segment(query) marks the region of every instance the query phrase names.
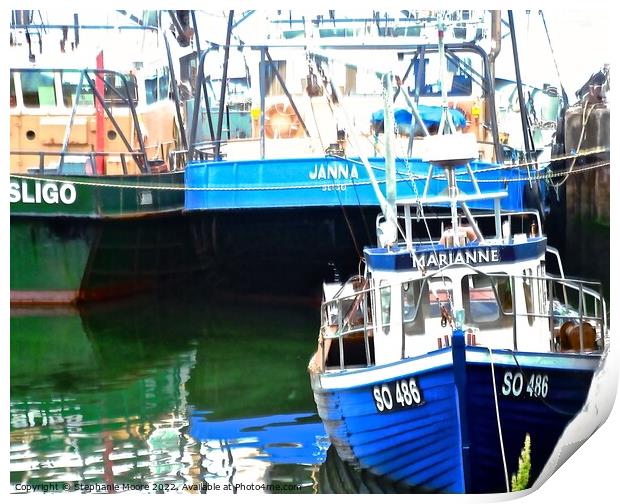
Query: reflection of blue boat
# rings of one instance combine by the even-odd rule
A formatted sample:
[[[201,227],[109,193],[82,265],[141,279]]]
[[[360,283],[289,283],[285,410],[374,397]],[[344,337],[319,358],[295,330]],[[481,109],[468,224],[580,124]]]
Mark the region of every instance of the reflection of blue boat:
[[[284,414],[261,417],[213,421],[208,419],[208,413],[193,412],[191,420],[190,436],[199,441],[203,442],[224,440],[233,452],[235,447],[255,448],[259,453],[258,457],[274,464],[319,464],[324,461],[327,447],[324,442],[325,434],[324,428],[320,422],[312,421],[317,416],[313,413]]]
[[[187,187],[185,205],[186,210],[208,209],[212,210],[289,208],[304,207],[376,206],[376,198],[366,170],[358,158],[298,158],[231,161],[194,161],[189,163],[186,169],[185,179]],[[477,175],[478,182],[485,191],[492,192],[503,190],[508,186],[508,197],[501,203],[505,210],[523,210],[524,193],[527,182],[527,170],[501,167],[493,164],[477,161],[471,163],[471,168]],[[398,194],[402,197],[413,197],[424,192],[429,163],[416,159],[398,159],[396,163]],[[369,162],[375,168],[377,180],[381,183],[385,181],[385,166],[383,158],[370,158]],[[438,172],[430,182],[429,192],[436,193],[445,188],[445,176]],[[475,189],[464,168],[457,171],[457,175],[464,179],[461,183],[463,193],[473,193]],[[472,208],[492,209],[492,202],[477,200],[472,202]]]
[[[445,167],[449,177],[447,191],[415,199],[405,197],[390,204],[378,194],[384,216],[378,224],[379,247],[365,249],[366,272],[344,284],[326,284],[318,349],[309,365],[316,406],[331,440],[342,460],[422,491],[461,493],[495,493],[527,488],[537,479],[568,424],[578,415],[587,400],[593,375],[600,363],[607,335],[605,300],[589,283],[546,274],[547,242],[537,212],[502,212],[499,201],[507,192],[461,191],[455,164],[476,154],[464,135],[430,137],[428,160]],[[432,218],[442,221],[441,238],[432,236],[429,227],[421,226],[422,236],[414,235],[416,220],[428,221]],[[450,211],[441,215],[426,214],[418,208],[446,204]],[[494,211],[485,215],[472,210],[480,199],[493,203]],[[564,308],[572,299],[578,308],[575,312]]]

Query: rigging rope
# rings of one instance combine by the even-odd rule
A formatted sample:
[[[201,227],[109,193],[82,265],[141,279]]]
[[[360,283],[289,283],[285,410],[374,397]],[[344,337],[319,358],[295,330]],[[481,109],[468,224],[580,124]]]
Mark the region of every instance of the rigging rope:
[[[494,368],[493,354],[491,348],[487,346],[487,350],[489,351],[491,367],[491,372],[493,387],[493,392],[495,408],[499,439],[503,465],[505,480],[506,488],[506,492],[510,492],[508,472],[505,452],[503,440],[503,436],[499,411],[499,407],[497,393],[497,389],[495,377]]]
[[[203,191],[207,192],[220,191],[247,191],[270,190],[313,189],[323,189],[326,184],[309,184],[265,186],[197,187],[188,187],[184,185],[148,184],[129,184],[102,182],[94,182],[76,179],[75,176],[38,176],[18,174],[10,174],[10,178],[15,179],[57,183],[64,182],[80,185],[98,187],[128,189],[154,190]],[[589,164],[576,169],[556,172],[551,174],[547,173],[533,176],[530,180],[547,180],[551,177],[561,177],[568,174],[575,174],[608,166],[611,162],[607,162]],[[530,181],[529,177],[517,177],[509,179],[505,177],[497,179],[478,180],[478,183],[501,183]],[[397,182],[426,179],[425,177],[413,175],[409,176],[397,171],[401,178],[397,178]],[[371,181],[358,181],[356,182],[345,182],[338,184],[342,187],[347,187],[370,185]],[[433,179],[445,180],[445,176],[433,176]],[[356,160],[337,157],[356,164]],[[382,171],[383,167],[372,167]],[[86,176],[85,178],[106,178]],[[502,168],[494,167],[494,171]],[[458,179],[458,181],[467,181],[470,179],[464,180]],[[476,174],[484,170],[476,171]]]

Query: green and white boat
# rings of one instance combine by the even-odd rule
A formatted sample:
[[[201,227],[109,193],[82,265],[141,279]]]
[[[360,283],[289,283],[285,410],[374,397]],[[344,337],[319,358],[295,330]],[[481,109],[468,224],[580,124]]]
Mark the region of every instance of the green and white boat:
[[[173,154],[183,137],[181,112],[172,98],[174,71],[158,13],[147,11],[139,18],[118,12],[96,25],[81,23],[76,13],[69,24],[52,24],[47,15],[35,16],[33,11],[13,11],[10,54],[10,132],[11,138],[10,189],[11,303],[68,303],[112,297],[152,287],[205,266],[195,245],[200,242],[196,219],[184,216],[183,165],[175,163]],[[33,24],[39,18],[47,20],[45,25]]]

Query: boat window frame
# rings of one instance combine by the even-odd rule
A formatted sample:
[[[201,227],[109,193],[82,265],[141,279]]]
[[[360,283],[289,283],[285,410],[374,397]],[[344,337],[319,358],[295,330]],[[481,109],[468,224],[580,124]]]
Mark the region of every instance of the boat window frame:
[[[18,87],[15,81],[15,73],[12,69],[10,72],[10,108],[12,109],[17,108],[18,103],[17,96],[17,87]]]
[[[425,316],[430,306],[429,289],[427,278],[420,278],[418,279],[412,279],[405,282],[401,283],[401,306],[403,322],[403,334],[406,336],[425,336],[426,324]],[[406,305],[413,307],[413,317],[409,320],[405,320]],[[407,294],[411,288],[413,291],[413,303],[409,304],[405,302]],[[413,285],[419,286],[416,290]],[[427,302],[424,304],[424,299]],[[427,308],[425,311],[425,305]],[[413,327],[413,331],[410,330]]]
[[[390,281],[386,279],[383,279],[379,281],[378,289],[379,309],[379,320],[382,332],[386,335],[390,335],[391,321],[391,310],[392,306],[391,302],[392,292],[392,285]],[[385,307],[388,309],[384,311]]]
[[[21,101],[22,108],[28,111],[44,110],[51,110],[59,108],[57,92],[56,81],[57,72],[54,70],[33,68],[31,69],[24,69],[14,70],[19,74]],[[28,102],[25,98],[24,79],[24,75],[38,75],[51,74],[52,79],[51,82],[51,88],[54,94],[54,104],[46,104],[42,105],[39,96],[39,92],[40,86],[37,86],[37,105],[28,104]]]
[[[460,284],[463,310],[465,314],[465,324],[483,329],[495,329],[511,327],[513,323],[515,302],[512,295],[513,291],[511,283],[513,278],[504,272],[492,272],[488,273],[478,272],[465,274],[461,277]],[[469,279],[474,277],[486,277],[490,279],[490,286],[494,296],[494,300],[498,309],[497,313],[498,317],[492,320],[475,320],[472,315],[471,308],[471,299],[470,295],[471,291],[468,283]],[[506,285],[505,294],[509,297],[506,299],[502,299],[498,287],[498,279],[505,281]]]
[[[140,97],[138,87],[138,82],[135,74],[131,72],[104,72],[102,76],[104,81],[104,103],[109,107],[130,108],[129,103],[130,99],[136,108],[140,103]],[[127,80],[128,91],[134,93],[129,97],[124,94],[125,88],[121,75]],[[109,78],[120,79],[122,85],[118,86],[115,82],[113,86],[110,83]],[[123,97],[121,98],[115,93],[117,92]]]
[[[70,94],[71,103],[67,105],[65,95],[65,82],[63,78],[64,74],[75,74],[78,78],[74,88],[76,92],[82,70],[66,69],[60,69],[56,72],[58,77],[62,98],[62,105],[59,105],[66,109],[72,109],[73,107],[74,91]],[[86,78],[84,77],[82,85],[82,94],[78,98],[78,102],[77,106],[78,110],[90,110],[94,109],[96,100],[95,94],[90,87]],[[84,99],[88,100],[88,103],[83,103]],[[94,78],[93,74],[88,77]]]
[[[167,66],[163,66],[157,73],[158,101],[164,101],[169,98],[170,92],[170,72]],[[162,82],[165,82],[165,88],[162,88]]]
[[[159,96],[159,84],[157,72],[148,76],[143,79],[144,84],[145,96],[145,105],[152,105],[158,102]]]
[[[478,71],[485,65],[480,56],[475,53],[468,54],[464,57],[458,57],[458,63],[450,59],[456,55],[452,55],[444,60],[444,78],[448,73],[451,77],[450,82],[450,88],[447,92],[447,97],[459,101],[463,100],[474,99],[484,94],[483,87],[474,73]],[[419,76],[420,84],[419,97],[426,99],[436,99],[441,98],[442,94],[441,88],[436,91],[432,91],[432,86],[438,82],[429,82],[429,65],[433,56],[432,69],[438,69],[438,62],[439,58],[438,53],[433,52],[429,54],[424,54],[423,66],[420,64],[422,60],[419,55],[412,59],[412,78],[415,83]],[[458,92],[454,88],[454,76],[459,76],[464,75],[468,80],[468,86],[465,92]],[[414,88],[410,88],[408,93],[411,97],[415,97],[415,85]],[[468,68],[473,69],[473,71],[468,71]]]
[[[455,297],[454,290],[457,283],[457,279],[443,273],[439,273],[430,277],[425,278],[428,285],[428,302],[427,307],[428,313],[426,314],[428,319],[441,319],[442,317],[441,309],[447,305],[448,313],[451,317],[454,317],[454,301]],[[437,296],[437,290],[446,293],[447,300],[442,300],[441,296]],[[435,280],[439,287],[436,289],[431,289],[431,280]],[[438,313],[435,317],[433,313],[434,304],[437,304]],[[431,294],[435,296],[431,300]]]

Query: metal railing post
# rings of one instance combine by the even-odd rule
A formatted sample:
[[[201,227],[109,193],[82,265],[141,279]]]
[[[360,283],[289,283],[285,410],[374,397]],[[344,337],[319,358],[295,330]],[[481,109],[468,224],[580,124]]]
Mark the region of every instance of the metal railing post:
[[[364,296],[363,304],[364,316],[364,335],[365,349],[366,355],[367,367],[371,365],[371,361],[369,344],[368,333],[368,301],[367,303],[369,293],[365,291]]]
[[[554,281],[549,279],[549,311],[550,331],[552,340],[555,344],[555,332],[554,334],[555,325],[553,308],[554,292]]]
[[[126,174],[128,173],[127,169],[127,165],[126,158],[124,153],[121,153],[121,162],[123,173]]]
[[[578,305],[579,321],[579,327],[580,349],[580,354],[584,351],[583,328],[583,313],[584,305],[583,307],[584,302],[583,297],[583,284],[579,281],[579,301]]]
[[[339,351],[340,369],[343,370],[344,368],[344,356],[343,339],[342,334],[343,326],[342,313],[340,307],[340,302],[337,305],[337,313],[338,329],[337,334],[339,347]]]
[[[510,276],[511,287],[510,285],[511,290],[512,304],[513,326],[513,347],[516,352],[518,350],[517,333],[517,327],[516,308],[515,285],[515,276]]]

